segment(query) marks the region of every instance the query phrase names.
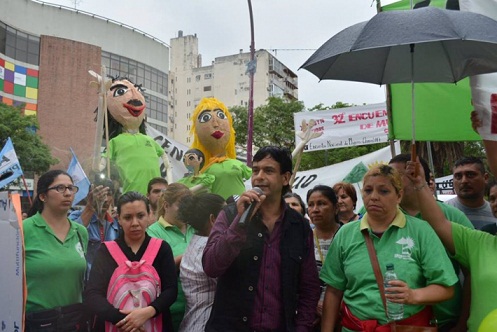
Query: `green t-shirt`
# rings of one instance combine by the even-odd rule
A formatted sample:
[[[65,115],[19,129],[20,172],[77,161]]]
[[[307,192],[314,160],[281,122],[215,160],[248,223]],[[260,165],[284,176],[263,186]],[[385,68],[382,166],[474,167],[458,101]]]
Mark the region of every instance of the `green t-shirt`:
[[[177,226],[171,224],[164,220],[162,216],[160,216],[158,221],[148,227],[147,232],[150,236],[164,240],[169,244],[175,257],[184,253],[189,243],[195,232],[194,228],[188,225],[184,235]],[[180,278],[178,278],[178,293],[176,301],[170,306],[170,311],[172,318],[174,330],[177,331],[184,315],[186,303],[186,299],[181,284]]]
[[[25,266],[27,293],[26,313],[82,302],[83,280],[86,267],[85,253],[87,249],[88,235],[85,227],[67,219],[71,226],[65,240],[61,242],[55,235],[50,226],[46,223],[41,214],[37,214],[23,221],[23,227],[25,251]]]
[[[369,230],[370,236],[374,244],[382,273],[385,273],[387,263],[393,263],[398,277],[409,285],[413,289],[425,287],[431,284],[438,284],[446,286],[453,286],[458,280],[443,246],[436,234],[427,223],[418,219],[404,214],[399,209],[393,222],[380,238],[375,235]],[[321,280],[332,287],[343,291],[343,299],[353,314],[362,320],[375,319],[381,324],[387,323],[387,319],[363,235],[361,229],[369,228],[367,212],[361,220],[351,222],[341,227],[340,231],[336,234],[320,274]],[[423,305],[404,305],[404,317],[409,317],[423,309]]]
[[[215,180],[212,186],[212,192],[221,196],[225,199],[233,195],[241,195],[246,190],[245,187],[244,181],[250,178],[252,171],[247,165],[236,159],[227,159],[219,163],[215,163],[205,170],[204,173],[214,175]]]
[[[447,323],[458,321],[462,305],[462,286],[460,282],[454,285],[455,292],[453,297],[448,300],[432,306],[439,325],[440,327]],[[442,210],[447,220],[450,220],[456,223],[474,230],[474,226],[464,213],[456,208],[439,201],[436,202]],[[460,267],[459,262],[455,259],[447,252],[447,254],[453,265],[455,273],[459,276],[460,272]],[[419,212],[415,217],[424,220]]]
[[[145,195],[147,194],[147,187],[148,183],[152,178],[161,176],[160,172],[159,159],[165,152],[160,145],[150,137],[139,133],[135,134],[123,133],[110,140],[108,152],[110,158],[115,164],[118,170],[121,180],[124,193],[131,191],[137,191]]]
[[[497,287],[494,286],[497,279],[497,237],[488,233],[469,229],[457,224],[452,223],[452,234],[455,247],[455,257],[463,266],[468,267],[471,273],[471,305],[470,316],[468,322],[468,328],[470,332],[477,332],[482,321],[489,313],[497,308]]]
[[[200,184],[205,188],[202,192],[211,192],[212,190],[212,186],[216,178],[212,175],[203,173],[196,176],[190,176],[184,177],[176,182],[181,183],[190,188]]]

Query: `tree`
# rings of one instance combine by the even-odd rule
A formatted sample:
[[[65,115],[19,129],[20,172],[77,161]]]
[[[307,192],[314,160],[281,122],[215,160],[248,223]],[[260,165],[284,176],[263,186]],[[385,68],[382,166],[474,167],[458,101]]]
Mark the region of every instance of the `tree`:
[[[0,148],[6,144],[8,137],[10,137],[13,143],[17,157],[24,172],[28,171],[32,171],[38,174],[46,172],[50,167],[59,161],[52,157],[49,147],[43,143],[40,137],[35,133],[39,126],[36,116],[23,116],[20,108],[9,106],[0,102]]]
[[[257,107],[254,112],[253,145],[259,147],[273,145],[287,148],[291,151],[295,146],[293,114],[304,110],[304,106],[302,102],[298,101],[289,101],[276,97],[270,97],[267,104]],[[233,125],[236,132],[236,143],[245,147],[247,143],[248,131],[248,112],[246,107],[236,106],[229,109],[233,116]]]

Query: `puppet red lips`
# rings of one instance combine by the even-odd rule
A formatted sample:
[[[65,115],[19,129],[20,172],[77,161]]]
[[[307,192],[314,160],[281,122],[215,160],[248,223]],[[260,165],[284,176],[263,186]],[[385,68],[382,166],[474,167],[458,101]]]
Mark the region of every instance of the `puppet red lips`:
[[[132,116],[136,117],[140,116],[143,111],[145,107],[145,105],[136,106],[126,103],[123,104],[123,105],[128,111]]]
[[[217,139],[218,139],[224,136],[224,133],[220,131],[215,131],[215,132],[211,134],[211,136]]]

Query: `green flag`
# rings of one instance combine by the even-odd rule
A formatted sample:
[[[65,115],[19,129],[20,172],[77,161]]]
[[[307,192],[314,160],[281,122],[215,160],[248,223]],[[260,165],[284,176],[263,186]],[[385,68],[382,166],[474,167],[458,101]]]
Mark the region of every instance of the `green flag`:
[[[478,141],[482,138],[472,130],[470,119],[470,113],[473,108],[471,104],[471,93],[468,77],[454,84],[446,83],[415,83],[415,113],[416,141],[440,141],[444,142],[459,141]],[[406,83],[390,85],[391,93],[391,107],[392,113],[389,117],[389,139],[412,140],[412,116],[411,83]],[[399,10],[410,10],[410,0],[403,0],[382,7],[382,11]],[[429,2],[430,6],[445,8],[447,0],[433,0]],[[415,0],[415,7],[422,0]],[[409,62],[404,65],[409,66]]]
[[[368,170],[367,166],[361,161],[356,165],[353,168],[345,177],[343,180],[345,182],[351,183],[351,184],[360,182],[361,181]]]

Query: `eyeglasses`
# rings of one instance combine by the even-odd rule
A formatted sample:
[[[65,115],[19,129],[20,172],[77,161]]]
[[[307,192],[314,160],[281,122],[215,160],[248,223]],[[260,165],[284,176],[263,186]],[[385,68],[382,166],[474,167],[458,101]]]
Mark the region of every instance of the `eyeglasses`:
[[[78,192],[79,191],[79,187],[72,185],[66,186],[61,184],[56,186],[47,188],[47,192],[49,190],[55,190],[60,193],[63,194],[64,194],[66,190],[69,190],[69,192],[74,194]]]

